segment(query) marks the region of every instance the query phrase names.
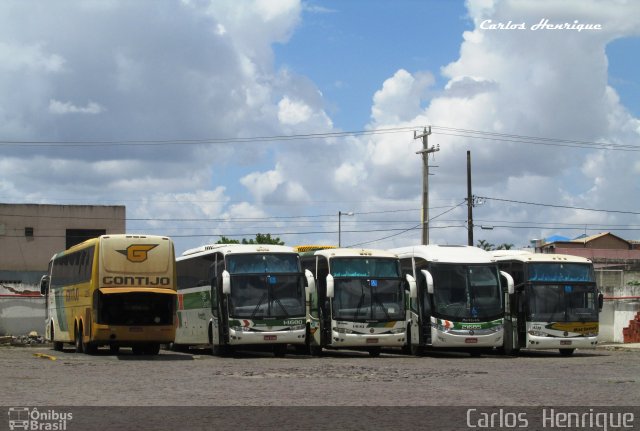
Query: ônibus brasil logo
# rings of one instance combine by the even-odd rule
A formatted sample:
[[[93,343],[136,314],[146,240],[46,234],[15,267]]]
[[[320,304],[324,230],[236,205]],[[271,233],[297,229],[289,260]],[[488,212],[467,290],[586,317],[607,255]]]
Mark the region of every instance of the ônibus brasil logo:
[[[9,428],[11,431],[16,430],[39,430],[62,431],[67,430],[67,423],[73,419],[73,413],[69,412],[62,412],[52,409],[48,409],[44,411],[39,411],[37,407],[32,408],[24,407],[10,407],[8,410]]]
[[[130,246],[125,250],[118,250],[116,251],[126,256],[127,260],[132,262],[137,263],[143,262],[147,260],[149,251],[158,246],[158,244],[135,244]]]

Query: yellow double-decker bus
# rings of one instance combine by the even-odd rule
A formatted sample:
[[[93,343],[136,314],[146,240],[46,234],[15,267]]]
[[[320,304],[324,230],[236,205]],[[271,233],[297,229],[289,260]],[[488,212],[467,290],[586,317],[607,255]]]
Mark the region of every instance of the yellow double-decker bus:
[[[158,354],[160,345],[174,341],[176,324],[175,311],[176,298],[175,255],[173,242],[169,237],[142,235],[104,235],[84,242],[54,255],[49,264],[48,272],[42,279],[40,284],[41,294],[46,297],[46,338],[52,342],[54,350],[62,350],[64,343],[74,343],[76,352],[94,354],[99,346],[109,346],[113,353],[117,353],[120,347],[132,347],[134,354]]]

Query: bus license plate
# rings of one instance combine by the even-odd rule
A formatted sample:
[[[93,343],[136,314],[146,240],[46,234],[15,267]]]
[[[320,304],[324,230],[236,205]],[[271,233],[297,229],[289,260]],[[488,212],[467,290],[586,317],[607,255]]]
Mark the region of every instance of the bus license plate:
[[[465,343],[470,344],[476,344],[478,341],[478,339],[476,338],[465,338]]]
[[[366,343],[373,344],[378,343],[378,338],[367,338],[366,341]]]
[[[264,338],[265,341],[276,341],[277,339],[277,335],[265,335]]]
[[[572,344],[572,340],[561,340],[560,343],[560,345],[570,345]]]
[[[130,327],[129,330],[131,332],[143,332],[143,328],[141,327]]]

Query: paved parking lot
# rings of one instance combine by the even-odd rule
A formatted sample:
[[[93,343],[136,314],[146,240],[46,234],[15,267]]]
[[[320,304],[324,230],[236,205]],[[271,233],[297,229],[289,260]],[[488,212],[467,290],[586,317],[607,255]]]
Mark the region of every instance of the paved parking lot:
[[[117,357],[104,350],[93,356],[74,353],[70,350],[55,352],[47,346],[32,347],[0,347],[0,378],[6,390],[0,391],[0,402],[4,405],[141,406],[288,406],[310,405],[331,406],[429,406],[437,405],[500,406],[560,405],[565,406],[640,406],[640,351],[608,350],[578,351],[571,357],[562,357],[556,352],[525,352],[519,357],[506,357],[492,354],[474,358],[464,354],[437,352],[420,358],[386,353],[375,359],[358,352],[328,352],[321,358],[291,354],[279,359],[267,352],[239,352],[231,357],[212,357],[204,350],[180,353],[164,350],[157,356],[135,356],[126,348]]]

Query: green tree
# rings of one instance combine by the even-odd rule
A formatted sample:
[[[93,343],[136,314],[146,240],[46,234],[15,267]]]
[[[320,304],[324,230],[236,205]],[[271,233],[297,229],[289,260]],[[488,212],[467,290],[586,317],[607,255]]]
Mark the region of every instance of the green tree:
[[[505,243],[503,243],[497,247],[497,250],[509,250],[513,248],[514,246],[513,244]]]
[[[281,241],[279,237],[274,237],[272,238],[270,234],[262,234],[258,233],[255,239],[249,239],[243,238],[241,241],[232,239],[223,236],[215,243],[220,244],[265,244],[280,245],[284,245],[284,241]]]
[[[236,240],[228,238],[224,236],[221,236],[219,240],[215,243],[218,244],[238,244],[241,242],[238,240]]]
[[[477,245],[477,247],[487,251],[490,251],[495,249],[495,245],[488,242],[489,241],[483,240],[478,240]]]

